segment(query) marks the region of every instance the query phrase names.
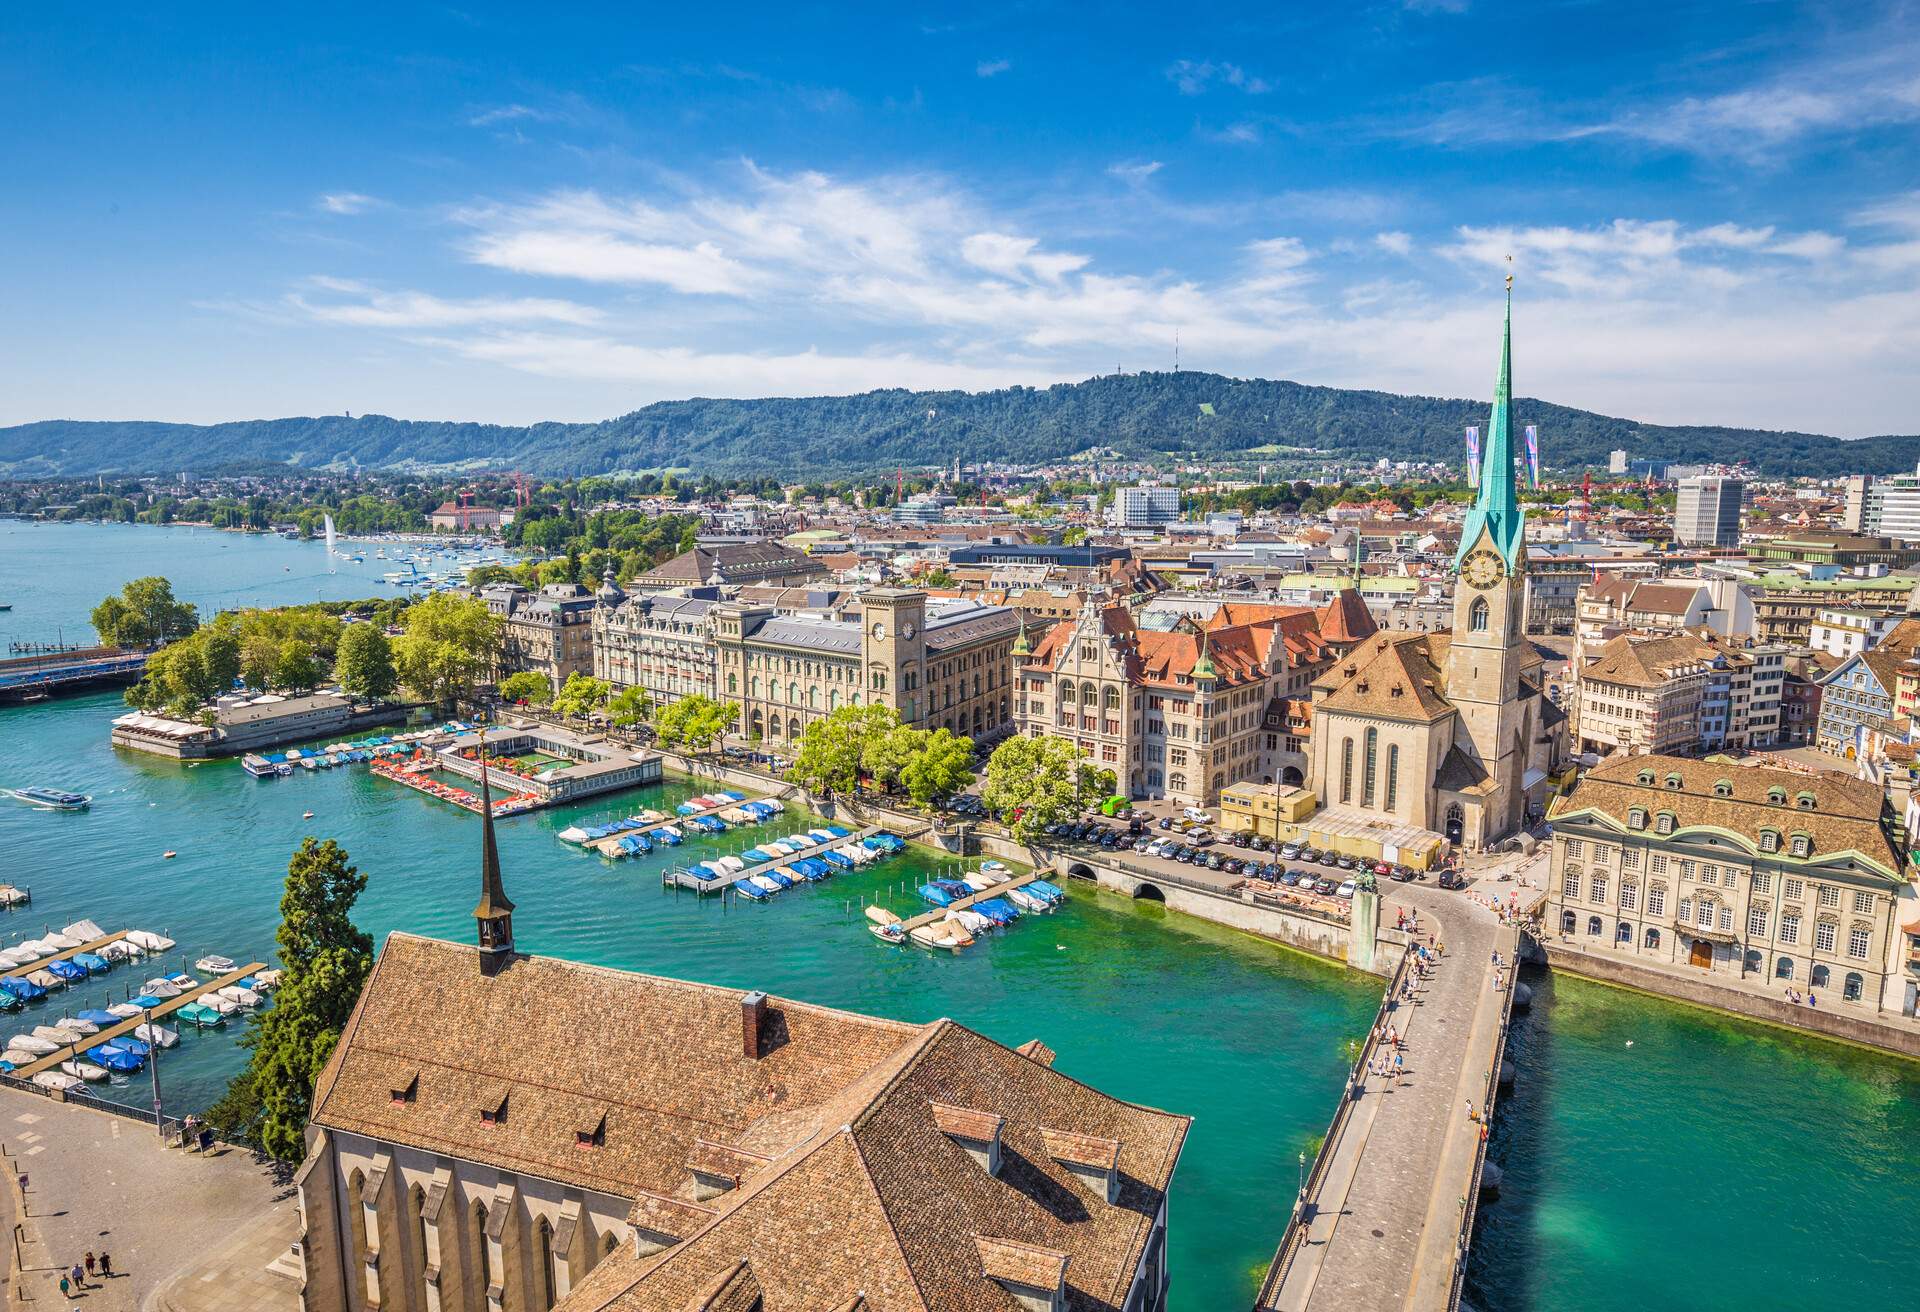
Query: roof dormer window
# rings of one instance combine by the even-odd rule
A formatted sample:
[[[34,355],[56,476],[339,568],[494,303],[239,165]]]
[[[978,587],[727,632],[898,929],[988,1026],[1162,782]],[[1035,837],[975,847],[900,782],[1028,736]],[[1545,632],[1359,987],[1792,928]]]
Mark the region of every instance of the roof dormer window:
[[[483,1106],[480,1110],[480,1118],[482,1123],[490,1126],[504,1124],[507,1118],[509,1097],[503,1094],[496,1106]]]
[[[1652,786],[1655,781],[1654,772],[1649,769],[1642,769],[1637,776],[1637,782],[1643,786]]]
[[[1636,807],[1630,809],[1628,815],[1628,826],[1633,829],[1645,829],[1647,821],[1647,812],[1642,808]]]
[[[1664,785],[1668,790],[1678,790],[1682,788],[1683,782],[1681,775],[1677,773],[1670,773],[1665,776]]]
[[[1805,858],[1811,856],[1811,836],[1805,833],[1795,833],[1791,839],[1791,855],[1800,858]]]
[[[391,1101],[396,1104],[412,1104],[417,1100],[418,1086],[418,1074],[414,1073],[403,1087],[397,1087],[390,1090]]]
[[[1784,805],[1786,801],[1786,792],[1784,788],[1777,786],[1768,789],[1767,800],[1770,805]]]
[[[1810,792],[1802,791],[1796,795],[1795,804],[1798,809],[1805,810],[1812,810],[1816,808],[1816,796]]]
[[[1732,796],[1733,790],[1730,781],[1724,779],[1716,781],[1714,785],[1714,793],[1716,797],[1727,798]]]
[[[1767,829],[1761,831],[1759,836],[1761,852],[1773,853],[1779,851],[1781,836],[1778,831]]]
[[[1656,832],[1662,835],[1667,835],[1673,833],[1677,819],[1673,813],[1664,811],[1659,813],[1656,818]]]
[[[595,1149],[604,1147],[606,1138],[606,1119],[603,1113],[591,1128],[575,1127],[576,1147],[583,1149]]]

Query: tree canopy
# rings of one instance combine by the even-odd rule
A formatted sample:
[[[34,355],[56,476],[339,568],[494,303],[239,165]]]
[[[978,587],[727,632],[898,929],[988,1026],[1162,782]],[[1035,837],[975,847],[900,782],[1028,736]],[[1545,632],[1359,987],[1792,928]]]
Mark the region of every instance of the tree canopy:
[[[345,692],[362,701],[380,701],[392,696],[398,684],[391,645],[381,625],[368,622],[348,625],[341,636],[335,654],[334,677]]]
[[[524,702],[536,705],[550,705],[555,694],[551,682],[544,673],[529,670],[517,672],[500,681],[498,690],[501,697],[510,702]]]
[[[683,747],[695,753],[707,751],[738,721],[740,709],[737,703],[719,703],[698,693],[682,698],[658,710],[654,717],[654,729],[662,747]]]
[[[476,685],[491,675],[500,648],[503,623],[480,599],[448,593],[436,593],[414,604],[403,616],[404,633],[392,643],[395,667],[400,681],[422,700],[444,705],[472,693]]]
[[[170,581],[161,576],[147,576],[127,582],[120,593],[103,599],[91,612],[90,621],[104,645],[133,648],[149,647],[175,640],[193,632],[199,623],[196,606],[175,599]]]
[[[569,716],[586,716],[604,707],[612,695],[612,685],[605,681],[576,671],[570,674],[562,687],[552,698],[551,709],[559,714]]]
[[[1092,802],[1111,795],[1116,785],[1115,772],[1094,765],[1070,741],[1049,736],[1036,738],[1016,736],[1001,743],[989,757],[982,800],[1007,822],[1020,842],[1029,842],[1046,826],[1072,817]]]

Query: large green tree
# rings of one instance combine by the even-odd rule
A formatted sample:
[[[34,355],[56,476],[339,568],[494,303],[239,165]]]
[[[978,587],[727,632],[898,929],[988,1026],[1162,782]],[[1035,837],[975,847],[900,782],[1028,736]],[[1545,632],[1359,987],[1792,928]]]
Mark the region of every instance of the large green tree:
[[[654,726],[660,744],[665,747],[684,747],[696,753],[708,750],[738,721],[740,708],[737,703],[719,703],[698,693],[679,699],[655,713]]]
[[[585,716],[603,707],[612,695],[612,686],[605,681],[576,671],[569,675],[563,686],[553,697],[551,706],[556,713],[569,716]]]
[[[786,777],[817,792],[852,791],[863,772],[872,772],[867,756],[874,745],[901,727],[897,714],[883,705],[843,706],[810,723],[803,731],[793,764]]]
[[[408,608],[403,618],[404,633],[392,643],[396,671],[402,683],[422,700],[444,705],[472,693],[475,686],[491,674],[500,652],[503,621],[489,611],[483,600],[438,592]]]
[[[606,707],[609,719],[616,725],[623,727],[633,727],[646,721],[651,715],[653,707],[646,690],[638,686],[630,686],[611,698]]]
[[[217,628],[203,628],[151,654],[142,681],[125,693],[125,701],[139,709],[162,712],[179,719],[202,719],[202,708],[232,686],[240,668],[240,648],[234,634]]]
[[[973,741],[941,727],[925,733],[919,747],[910,757],[901,774],[901,781],[914,801],[922,805],[940,802],[971,785],[975,781]]]
[[[277,1160],[297,1163],[305,1154],[304,1133],[311,1110],[314,1087],[349,1018],[373,964],[372,938],[352,923],[351,909],[368,882],[334,841],[307,838],[291,859],[281,905],[282,922],[277,938],[284,974],[272,1007],[259,1015],[247,1040],[250,1060],[208,1116],[215,1128],[231,1136],[248,1138]]]
[[[321,679],[322,667],[311,646],[298,638],[290,638],[280,642],[273,669],[273,685],[281,689],[293,692],[306,692],[315,687]]]
[[[1021,842],[1031,841],[1046,825],[1073,817],[1088,803],[1112,794],[1115,774],[1092,763],[1068,740],[1049,737],[1012,737],[1000,744],[988,758],[983,799],[990,808],[1005,819]]]
[[[345,692],[362,701],[379,701],[393,696],[398,682],[391,645],[381,625],[368,622],[348,625],[339,640],[335,658],[334,677]]]
[[[127,583],[119,594],[103,599],[92,611],[90,621],[104,645],[125,647],[148,647],[172,641],[193,632],[199,625],[197,611],[194,605],[175,599],[169,579],[158,576],[146,576]]]
[[[551,682],[546,675],[536,671],[519,671],[503,679],[498,686],[499,695],[508,702],[525,702],[537,705],[549,705],[553,700],[554,694]]]

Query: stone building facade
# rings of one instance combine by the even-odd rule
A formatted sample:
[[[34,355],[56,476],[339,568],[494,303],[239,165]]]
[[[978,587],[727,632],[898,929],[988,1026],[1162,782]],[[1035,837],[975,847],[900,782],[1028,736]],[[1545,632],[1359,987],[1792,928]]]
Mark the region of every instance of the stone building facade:
[[[545,675],[557,690],[572,673],[593,673],[592,619],[599,602],[594,594],[576,584],[548,584],[535,592],[519,584],[505,583],[483,587],[479,594],[491,613],[503,619],[503,631],[499,670],[502,675],[528,670]]]
[[[655,706],[664,706],[689,695],[718,696],[717,665],[709,616],[717,602],[709,598],[682,596],[664,592],[609,595],[603,587],[602,602],[592,617],[593,674],[620,689],[640,687]]]
[[[1913,1013],[1913,972],[1900,926],[1915,919],[1916,908],[1885,794],[1876,784],[1844,776],[1657,755],[1609,759],[1590,771],[1551,808],[1554,830],[1546,924],[1572,946],[1817,994],[1821,1005]]]

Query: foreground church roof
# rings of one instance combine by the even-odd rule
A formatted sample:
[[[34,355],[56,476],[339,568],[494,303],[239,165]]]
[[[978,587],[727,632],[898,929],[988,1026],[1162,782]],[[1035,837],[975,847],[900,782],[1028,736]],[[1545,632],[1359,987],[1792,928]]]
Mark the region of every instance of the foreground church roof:
[[[1116,1100],[1054,1071],[1043,1044],[1011,1050],[946,1019],[916,1026],[753,993],[524,955],[486,976],[472,947],[394,933],[316,1089],[313,1125],[632,1199],[631,1223],[668,1247],[644,1254],[631,1242],[597,1266],[560,1306],[640,1312],[753,1306],[772,1312],[851,1308],[1004,1312],[1015,1275],[1053,1272],[1071,1309],[1122,1306],[1184,1145],[1189,1119]]]

